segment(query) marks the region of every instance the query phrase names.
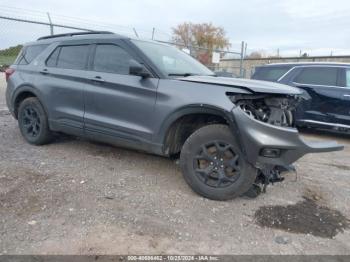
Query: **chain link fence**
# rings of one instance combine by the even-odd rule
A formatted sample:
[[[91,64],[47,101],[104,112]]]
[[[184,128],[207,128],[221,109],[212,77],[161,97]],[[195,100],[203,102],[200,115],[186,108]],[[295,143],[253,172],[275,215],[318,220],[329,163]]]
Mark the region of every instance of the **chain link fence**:
[[[147,39],[152,39],[164,43],[174,45],[186,52],[204,64],[219,75],[229,77],[243,77],[245,74],[243,66],[244,48],[244,42],[241,43],[241,48],[239,51],[225,50],[211,50],[196,46],[186,46],[181,43],[175,43],[171,41],[171,35],[154,28],[150,30],[144,30],[128,27],[118,26],[110,24],[101,24],[96,22],[75,18],[66,18],[63,23],[54,22],[59,20],[54,16],[40,12],[38,16],[29,18],[24,16],[10,16],[0,8],[0,70],[3,71],[14,62],[24,43],[34,41],[44,35],[69,33],[81,31],[109,31],[133,37],[137,37]],[[225,58],[235,58],[241,61],[239,66],[230,67],[222,66],[216,60],[213,64],[213,53],[219,57],[219,61]]]

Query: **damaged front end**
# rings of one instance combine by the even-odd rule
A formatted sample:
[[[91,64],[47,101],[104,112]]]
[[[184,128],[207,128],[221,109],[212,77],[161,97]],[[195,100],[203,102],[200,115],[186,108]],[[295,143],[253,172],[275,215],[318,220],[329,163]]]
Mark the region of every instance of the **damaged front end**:
[[[239,95],[229,96],[232,102],[236,105],[232,110],[232,114],[238,128],[241,146],[248,162],[258,169],[258,175],[256,183],[253,188],[256,193],[261,191],[259,185],[263,185],[263,192],[269,183],[279,182],[283,181],[282,172],[287,171],[294,170],[292,164],[299,158],[308,153],[328,152],[342,150],[343,146],[339,145],[335,142],[309,142],[300,137],[298,131],[294,125],[294,112],[298,104],[303,98],[297,95],[261,94],[263,95]]]
[[[294,121],[293,112],[295,111],[296,107],[302,98],[300,96],[294,95],[289,96],[283,95],[278,96],[266,95],[258,95],[254,96],[244,95],[238,95],[240,96],[231,97],[231,100],[249,116],[256,120],[276,126],[287,127],[294,127]]]

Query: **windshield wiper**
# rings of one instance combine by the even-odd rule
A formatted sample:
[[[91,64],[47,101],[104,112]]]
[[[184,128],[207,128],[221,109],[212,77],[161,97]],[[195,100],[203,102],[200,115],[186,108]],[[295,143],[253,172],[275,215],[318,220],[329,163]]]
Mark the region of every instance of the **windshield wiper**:
[[[215,74],[209,74],[205,75],[190,73],[169,73],[168,76],[181,76],[185,77],[192,76],[208,76],[217,77],[217,75]]]
[[[197,75],[198,74],[190,73],[169,73],[168,76],[181,76],[185,77]]]

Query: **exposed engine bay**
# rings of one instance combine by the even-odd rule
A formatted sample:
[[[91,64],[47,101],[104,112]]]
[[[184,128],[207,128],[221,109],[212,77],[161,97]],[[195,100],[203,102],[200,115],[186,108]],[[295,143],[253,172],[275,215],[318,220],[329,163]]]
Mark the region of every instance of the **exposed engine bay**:
[[[251,117],[257,120],[270,124],[277,126],[288,127],[293,127],[294,123],[293,112],[300,100],[300,98],[293,96],[270,96],[266,95],[252,96],[246,96],[236,96],[234,102],[247,114]]]

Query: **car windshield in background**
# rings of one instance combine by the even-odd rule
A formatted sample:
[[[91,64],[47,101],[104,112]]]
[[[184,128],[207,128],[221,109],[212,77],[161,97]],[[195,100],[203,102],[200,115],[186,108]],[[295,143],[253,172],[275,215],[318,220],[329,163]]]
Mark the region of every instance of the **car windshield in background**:
[[[257,68],[255,73],[253,77],[251,78],[255,79],[269,81],[278,81],[279,77],[280,78],[286,73],[290,70],[291,67],[287,67],[283,66],[285,67],[263,67]]]
[[[171,76],[179,76],[202,75],[215,75],[212,71],[196,60],[189,55],[183,52],[175,47],[163,44],[146,41],[138,40],[132,40],[133,43],[145,53],[150,60],[166,75]]]

